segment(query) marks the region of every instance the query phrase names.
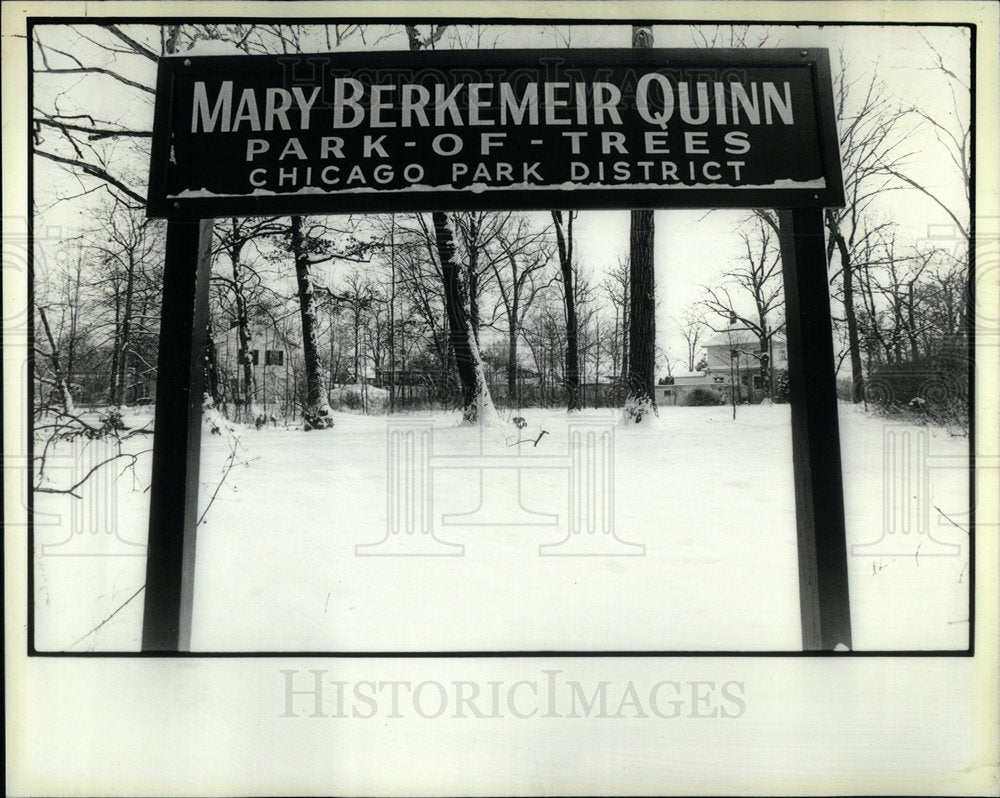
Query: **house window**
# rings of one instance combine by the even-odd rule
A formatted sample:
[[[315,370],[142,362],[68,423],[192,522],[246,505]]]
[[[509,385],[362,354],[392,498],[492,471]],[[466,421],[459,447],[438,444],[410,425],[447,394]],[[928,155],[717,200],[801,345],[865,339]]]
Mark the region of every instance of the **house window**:
[[[725,378],[721,376],[717,376],[713,378],[714,383],[716,383],[721,384],[725,382]]]
[[[777,346],[775,352],[775,356],[777,360],[787,360],[787,350],[786,346]]]
[[[756,389],[762,389],[762,381],[760,375],[753,375],[753,387]]]
[[[272,365],[279,366],[283,365],[283,350],[266,350],[265,355],[265,365]]]
[[[259,350],[255,349],[251,351],[251,363],[255,366],[259,364]]]

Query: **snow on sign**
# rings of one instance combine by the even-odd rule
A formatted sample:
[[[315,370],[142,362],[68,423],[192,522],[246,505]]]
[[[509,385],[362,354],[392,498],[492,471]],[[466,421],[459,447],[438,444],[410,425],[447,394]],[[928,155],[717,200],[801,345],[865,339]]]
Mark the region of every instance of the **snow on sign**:
[[[160,61],[150,179],[150,216],[201,218],[236,214],[562,207],[829,207],[843,205],[843,190],[826,50],[602,50],[555,50],[362,53],[285,56],[179,56]]]

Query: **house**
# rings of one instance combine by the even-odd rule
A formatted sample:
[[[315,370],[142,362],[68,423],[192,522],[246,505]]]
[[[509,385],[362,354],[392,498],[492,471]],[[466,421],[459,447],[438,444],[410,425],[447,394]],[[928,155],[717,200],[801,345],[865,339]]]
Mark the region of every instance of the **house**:
[[[251,391],[254,403],[266,408],[282,403],[287,404],[290,387],[294,380],[290,370],[289,343],[275,328],[267,326],[250,328],[250,342],[247,348],[253,368],[253,385]],[[216,366],[218,373],[218,390],[223,401],[241,402],[246,393],[245,376],[242,362],[238,328],[235,323],[227,330],[214,336],[212,340],[215,350]]]
[[[699,388],[715,393],[722,400],[728,397],[713,381],[706,371],[702,371],[678,373],[666,378],[663,384],[655,386],[655,398],[658,406],[671,405],[683,405],[688,404],[691,394]]]
[[[744,327],[734,326],[720,332],[705,345],[707,367],[705,373],[712,386],[722,394],[727,401],[731,401],[734,382],[737,386],[738,402],[759,403],[768,395],[762,378],[762,366],[766,364],[769,373],[773,375],[788,370],[787,344],[783,335],[773,333],[766,346],[767,351],[762,352],[759,338],[755,332]]]

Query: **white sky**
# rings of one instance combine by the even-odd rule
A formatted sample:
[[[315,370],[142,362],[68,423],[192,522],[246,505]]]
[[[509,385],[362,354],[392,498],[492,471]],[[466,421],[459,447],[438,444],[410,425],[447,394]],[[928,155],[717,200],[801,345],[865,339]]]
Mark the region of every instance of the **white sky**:
[[[932,57],[923,37],[935,44],[953,71],[968,83],[969,47],[967,31],[960,28],[873,26],[773,26],[767,46],[830,48],[832,54],[842,47],[853,74],[866,78],[874,69],[901,106],[915,106],[944,121],[952,108],[948,82],[939,72],[931,70]],[[735,230],[747,211],[656,211],[657,317],[657,345],[668,350],[672,359],[684,360],[685,347],[672,320],[700,297],[700,285],[717,283],[720,273],[731,265],[740,245]],[[77,76],[35,82],[39,98],[59,92],[58,102],[61,113],[85,112],[140,128],[152,128],[152,97],[110,89],[108,82]],[[483,31],[482,46],[511,47],[566,47],[568,35],[571,47],[631,47],[631,27],[606,25],[573,27],[495,26]],[[603,271],[628,253],[629,221],[628,211],[583,211],[576,220],[577,251],[581,268],[599,281]],[[913,153],[907,173],[929,186],[937,187],[942,198],[963,218],[967,216],[963,187],[940,144],[927,126],[915,127],[906,144]],[[42,210],[42,225],[57,225],[67,238],[89,223],[86,201],[52,204],[58,196],[79,191],[63,170],[44,159],[36,159],[36,207]],[[928,237],[928,230],[948,229],[952,223],[939,207],[915,190],[893,191],[876,203],[876,210],[899,223],[902,243],[913,243]],[[122,56],[113,67],[135,81],[153,86],[156,66],[146,59]],[[695,43],[689,26],[655,26],[655,47],[692,47]],[[65,29],[41,28],[41,36],[49,43],[80,55],[96,48]],[[136,25],[129,32],[159,48],[157,28]],[[396,34],[374,46],[386,50],[406,49],[405,37]],[[355,38],[342,49],[374,49]],[[136,162],[136,174],[143,174],[147,165]],[[968,124],[968,109],[963,107],[961,122]],[[465,40],[473,33],[462,31]]]

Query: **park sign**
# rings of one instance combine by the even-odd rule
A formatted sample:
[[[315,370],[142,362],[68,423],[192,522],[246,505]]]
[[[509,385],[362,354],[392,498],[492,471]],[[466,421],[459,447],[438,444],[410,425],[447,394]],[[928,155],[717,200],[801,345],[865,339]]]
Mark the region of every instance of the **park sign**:
[[[593,49],[394,52],[264,56],[175,56],[159,61],[147,212],[153,217],[198,218],[243,215],[481,209],[732,207],[834,207],[843,205],[843,188],[827,51],[820,49],[729,50]]]
[[[142,649],[147,652],[190,650],[198,518],[200,444],[214,218],[429,210],[731,207],[776,209],[785,302],[803,650],[832,651],[851,647],[851,625],[836,376],[823,209],[843,205],[844,195],[826,50],[619,50],[394,52],[282,56],[184,55],[160,59],[147,202],[150,217],[167,217],[159,340],[171,342],[159,350],[144,601]]]

